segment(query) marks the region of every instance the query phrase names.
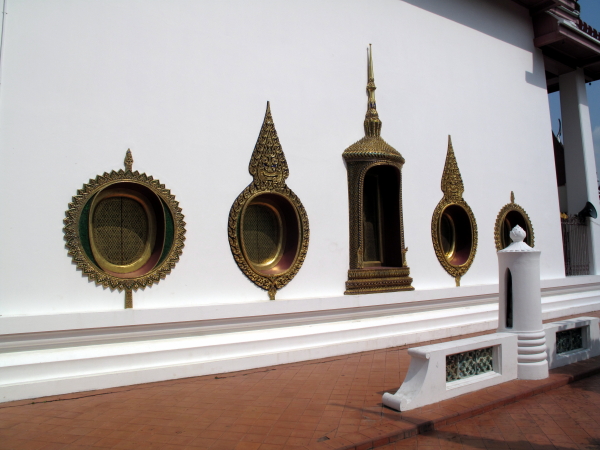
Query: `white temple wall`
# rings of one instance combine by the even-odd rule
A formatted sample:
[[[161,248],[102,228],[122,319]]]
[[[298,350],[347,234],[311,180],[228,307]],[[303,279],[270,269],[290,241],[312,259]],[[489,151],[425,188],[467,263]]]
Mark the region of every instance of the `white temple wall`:
[[[341,153],[364,135],[362,123],[366,109],[366,47],[372,42],[377,99],[383,137],[407,159],[403,172],[404,224],[408,263],[417,291],[453,287],[454,281],[437,262],[431,239],[431,216],[442,195],[440,184],[446,152],[447,134],[451,134],[465,187],[464,197],[476,216],[480,242],[473,265],[461,281],[462,286],[497,285],[497,265],[493,234],[496,215],[514,190],[516,201],[529,213],[535,232],[535,248],[542,250],[541,273],[543,280],[565,277],[549,113],[542,56],[534,48],[529,13],[509,0],[398,1],[242,1],[202,2],[181,0],[77,2],[58,0],[8,0],[4,36],[0,101],[0,181],[2,213],[0,224],[0,316],[122,310],[123,294],[95,286],[75,268],[67,254],[62,229],[68,203],[85,182],[99,174],[122,168],[126,149],[133,150],[134,169],[156,177],[175,194],[186,217],[186,243],[180,262],[167,278],[151,288],[133,293],[135,309],[269,301],[267,293],[253,285],[236,266],[227,241],[227,219],[232,202],[251,181],[247,168],[263,119],[266,103],[270,99],[274,122],[291,171],[288,184],[305,205],[310,221],[310,242],[307,258],[296,278],[276,295],[278,300],[341,297],[348,270],[348,208],[346,171]]]

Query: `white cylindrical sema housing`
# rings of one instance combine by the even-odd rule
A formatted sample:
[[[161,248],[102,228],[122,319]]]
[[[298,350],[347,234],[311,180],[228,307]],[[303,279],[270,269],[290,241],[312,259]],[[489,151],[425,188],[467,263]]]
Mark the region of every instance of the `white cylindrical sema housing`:
[[[498,332],[506,332],[518,334],[518,379],[542,379],[548,377],[547,347],[542,322],[540,280],[540,252],[533,249],[523,242],[526,233],[517,225],[510,233],[513,243],[505,249],[498,252],[499,274],[499,313]]]

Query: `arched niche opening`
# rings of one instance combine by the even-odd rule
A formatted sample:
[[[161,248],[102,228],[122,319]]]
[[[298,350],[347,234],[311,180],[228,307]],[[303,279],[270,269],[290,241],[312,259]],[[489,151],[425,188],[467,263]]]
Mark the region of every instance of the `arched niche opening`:
[[[395,166],[380,165],[370,168],[365,175],[363,185],[363,259],[364,267],[402,267],[401,223],[400,218],[400,172]]]
[[[513,295],[512,276],[511,271],[507,267],[505,275],[505,317],[505,324],[506,328],[513,328]]]

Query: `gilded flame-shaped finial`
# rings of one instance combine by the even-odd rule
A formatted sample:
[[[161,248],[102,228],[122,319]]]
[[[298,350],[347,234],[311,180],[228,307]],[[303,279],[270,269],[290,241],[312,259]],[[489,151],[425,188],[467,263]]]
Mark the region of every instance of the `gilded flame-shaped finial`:
[[[376,108],[375,92],[376,88],[374,79],[371,43],[369,44],[368,55],[368,81],[367,85],[368,101],[368,106],[364,122],[365,136],[380,136],[381,128],[382,124],[379,118]]]
[[[124,163],[126,171],[132,171],[133,162],[134,162],[131,151],[132,150],[128,149],[125,156]]]
[[[450,199],[461,199],[464,191],[464,186],[463,182],[453,149],[451,138],[450,134],[448,137],[448,146],[444,170],[441,182],[441,189],[444,194],[444,196]]]
[[[510,199],[510,203],[514,203],[515,201],[514,191],[511,191]]]
[[[254,183],[261,187],[272,188],[282,184],[289,175],[289,171],[286,159],[279,141],[271,113],[269,101],[267,107],[263,123],[249,165],[249,171],[254,179]]]

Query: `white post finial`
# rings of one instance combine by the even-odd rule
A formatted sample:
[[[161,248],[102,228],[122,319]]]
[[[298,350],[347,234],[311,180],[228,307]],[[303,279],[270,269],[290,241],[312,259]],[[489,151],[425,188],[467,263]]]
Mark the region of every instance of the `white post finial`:
[[[525,230],[517,224],[512,230],[511,229],[510,236],[511,240],[515,243],[519,243],[524,241],[526,234]]]
[[[524,241],[527,235],[526,231],[520,226],[516,225],[511,231],[509,235],[512,241],[510,245],[504,249],[499,251],[499,253],[508,252],[531,252],[536,250],[531,247]]]

